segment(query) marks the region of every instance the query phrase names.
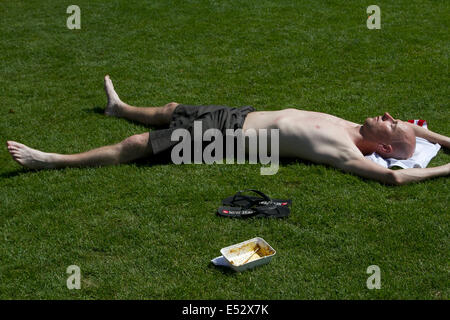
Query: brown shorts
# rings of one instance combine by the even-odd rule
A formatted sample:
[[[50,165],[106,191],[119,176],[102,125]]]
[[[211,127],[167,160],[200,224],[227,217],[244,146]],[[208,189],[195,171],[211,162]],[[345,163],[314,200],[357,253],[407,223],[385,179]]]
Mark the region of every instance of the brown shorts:
[[[243,124],[248,113],[255,111],[254,107],[247,106],[236,108],[212,105],[202,106],[184,105],[180,104],[175,109],[168,129],[150,131],[150,141],[154,155],[171,149],[179,141],[171,141],[171,136],[173,131],[179,128],[187,129],[190,133],[193,140],[193,131],[194,121],[202,121],[202,136],[205,131],[212,128],[220,130],[225,137],[225,129],[242,129]]]

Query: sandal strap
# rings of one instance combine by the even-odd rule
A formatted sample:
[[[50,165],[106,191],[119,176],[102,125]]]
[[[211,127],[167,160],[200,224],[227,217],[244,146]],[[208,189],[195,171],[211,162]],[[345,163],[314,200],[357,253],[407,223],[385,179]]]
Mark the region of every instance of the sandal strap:
[[[255,204],[259,202],[259,199],[251,199],[251,198],[247,196],[242,194],[242,193],[250,191],[255,193],[261,196],[261,199],[271,202],[271,200],[269,196],[258,190],[252,189],[247,189],[239,191],[233,196],[231,202],[233,205],[237,199],[236,198],[236,197],[240,197],[242,199],[246,199],[249,203],[243,208],[247,208],[246,209],[251,207]]]

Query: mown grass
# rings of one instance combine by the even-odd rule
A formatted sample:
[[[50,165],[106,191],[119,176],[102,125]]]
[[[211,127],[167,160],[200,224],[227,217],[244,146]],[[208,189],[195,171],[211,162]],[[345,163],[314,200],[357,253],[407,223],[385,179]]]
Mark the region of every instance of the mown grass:
[[[449,245],[448,178],[440,178],[412,185],[392,188],[323,166],[298,161],[284,162],[276,176],[260,176],[258,165],[177,165],[147,162],[103,168],[26,171],[13,162],[5,148],[0,153],[0,299],[428,299],[449,299]],[[382,30],[366,29],[366,1],[161,1],[80,1],[82,30],[66,29],[66,9],[72,1],[0,1],[0,94],[2,99],[0,133],[3,141],[15,140],[48,152],[73,153],[116,142],[132,134],[144,132],[149,129],[136,123],[104,117],[100,112],[106,102],[101,84],[104,74],[110,74],[123,101],[139,106],[162,105],[171,101],[194,104],[252,105],[261,111],[292,107],[329,113],[357,122],[386,111],[401,119],[426,118],[432,130],[450,135],[448,97],[449,8],[445,1],[378,1],[382,14]],[[286,220],[225,220],[214,215],[221,199],[249,186],[275,197],[293,199],[292,215]],[[214,267],[208,262],[219,254],[220,248],[258,236],[265,238],[278,252],[271,264],[240,274]],[[366,289],[366,268],[373,263],[381,267],[382,290]],[[81,267],[82,290],[68,290],[66,268],[74,264]],[[449,163],[449,154],[442,150],[429,166]]]

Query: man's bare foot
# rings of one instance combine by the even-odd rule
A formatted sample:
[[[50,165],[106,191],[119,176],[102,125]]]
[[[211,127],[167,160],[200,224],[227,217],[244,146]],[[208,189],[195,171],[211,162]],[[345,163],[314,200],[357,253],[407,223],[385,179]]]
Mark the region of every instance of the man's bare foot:
[[[120,99],[115,90],[112,82],[109,76],[110,75],[106,75],[104,79],[104,86],[105,92],[107,96],[107,105],[105,109],[105,114],[111,116],[116,116],[116,117],[120,116],[120,109],[124,104]]]
[[[14,160],[23,166],[28,168],[35,169],[52,168],[52,154],[46,153],[33,149],[22,144],[14,141],[7,141],[7,147],[9,152]]]

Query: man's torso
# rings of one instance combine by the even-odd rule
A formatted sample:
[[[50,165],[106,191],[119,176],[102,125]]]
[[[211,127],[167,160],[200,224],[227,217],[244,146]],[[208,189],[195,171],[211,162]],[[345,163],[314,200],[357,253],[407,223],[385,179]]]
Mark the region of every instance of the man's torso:
[[[244,132],[247,133],[249,129],[279,129],[279,152],[281,157],[292,157],[304,159],[306,160],[334,165],[338,162],[347,160],[351,158],[358,158],[363,156],[350,137],[348,129],[352,127],[358,126],[358,124],[327,114],[318,112],[305,111],[296,109],[283,109],[285,110],[255,112],[249,113],[246,118],[243,127]]]

